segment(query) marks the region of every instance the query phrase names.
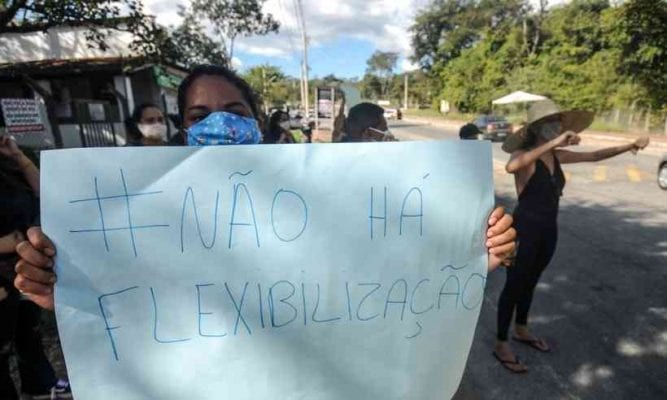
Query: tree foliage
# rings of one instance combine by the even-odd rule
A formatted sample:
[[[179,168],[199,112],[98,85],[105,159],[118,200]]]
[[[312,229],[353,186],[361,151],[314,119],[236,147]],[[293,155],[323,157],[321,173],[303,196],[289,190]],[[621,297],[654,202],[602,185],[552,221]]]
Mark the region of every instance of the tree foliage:
[[[161,47],[162,53],[162,58],[172,63],[189,68],[201,64],[229,65],[229,61],[224,42],[216,41],[207,34],[204,28],[194,14],[190,11],[181,7],[178,14],[184,19],[178,27],[172,27],[164,31],[162,39],[163,43]]]
[[[287,76],[278,67],[267,64],[251,67],[245,73],[243,77],[260,96],[266,108],[282,107],[286,105],[295,106],[300,100],[300,88],[298,79]]]
[[[262,11],[262,7],[266,0],[192,0],[192,10],[195,16],[209,22],[212,26],[215,33],[222,36],[229,43],[226,47],[230,61],[233,57],[235,41],[240,36],[265,35],[274,32],[278,32],[280,25],[278,21],[274,18],[272,14],[267,14]]]
[[[364,91],[368,93],[370,98],[376,99],[380,97],[385,97],[388,93],[391,82],[391,79],[398,60],[398,53],[392,52],[385,52],[377,50],[370,57],[367,61],[367,66],[366,75],[363,82],[369,83],[367,87],[365,86]]]
[[[667,107],[667,0],[629,0],[613,3],[608,0],[573,0],[565,4],[548,8],[545,0],[535,9],[528,0],[507,1],[461,0],[436,0],[418,16],[412,28],[415,59],[434,82],[434,90],[439,98],[446,99],[462,112],[478,112],[488,110],[493,99],[515,90],[525,90],[548,95],[564,107],[580,108],[602,111],[631,104],[658,109]]]
[[[129,49],[145,54],[152,55],[158,54],[160,41],[156,39],[160,34],[160,30],[152,18],[145,15],[141,0],[4,0],[0,6],[0,33],[46,31],[50,28],[60,26],[87,27],[86,38],[91,46],[95,46],[103,50],[107,49],[106,40],[115,31],[131,32],[135,38]]]

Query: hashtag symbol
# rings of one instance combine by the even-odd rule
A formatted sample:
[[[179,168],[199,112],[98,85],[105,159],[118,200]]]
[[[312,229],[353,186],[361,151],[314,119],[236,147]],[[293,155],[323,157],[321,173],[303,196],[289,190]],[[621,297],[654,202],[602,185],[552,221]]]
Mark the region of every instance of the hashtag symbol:
[[[162,191],[158,191],[138,193],[129,193],[123,169],[120,169],[120,176],[123,190],[121,194],[105,196],[100,196],[98,182],[98,178],[94,176],[94,197],[73,200],[69,201],[70,204],[91,202],[95,202],[98,209],[99,227],[95,228],[85,229],[70,230],[69,233],[101,233],[102,235],[106,251],[110,251],[108,236],[109,232],[125,231],[129,233],[130,240],[135,258],[138,255],[136,246],[135,231],[142,230],[169,227],[167,224],[141,225],[133,225],[131,202],[130,199],[134,197],[156,195],[162,193]],[[126,213],[127,215],[127,226],[113,227],[108,227],[105,221],[105,217],[103,209],[103,202],[110,200],[117,200],[124,199]]]

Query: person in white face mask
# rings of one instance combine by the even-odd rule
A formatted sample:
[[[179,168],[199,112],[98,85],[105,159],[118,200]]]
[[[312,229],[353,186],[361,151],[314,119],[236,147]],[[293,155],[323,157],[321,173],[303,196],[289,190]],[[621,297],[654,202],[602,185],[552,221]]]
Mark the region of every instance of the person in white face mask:
[[[519,243],[514,263],[507,271],[506,282],[498,303],[497,340],[493,354],[502,366],[514,373],[526,373],[527,369],[510,347],[508,338],[543,353],[551,352],[551,348],[547,342],[528,329],[528,318],[534,291],[542,273],[550,262],[555,252],[558,234],[558,219],[559,204],[566,182],[561,164],[601,161],[626,152],[636,153],[650,144],[647,136],[624,145],[585,152],[570,151],[565,148],[577,145],[581,140],[578,134],[590,126],[594,118],[594,113],[579,110],[562,111],[551,101],[541,101],[533,104],[529,110],[527,124],[505,140],[503,150],[512,154],[505,171],[514,175],[518,199],[518,204],[514,211],[514,226],[517,232]],[[514,333],[508,334],[514,319]]]
[[[126,121],[127,137],[127,142],[126,146],[159,146],[166,145],[167,135],[167,127],[164,114],[160,108],[153,104],[149,103],[145,103],[136,107],[131,117]]]

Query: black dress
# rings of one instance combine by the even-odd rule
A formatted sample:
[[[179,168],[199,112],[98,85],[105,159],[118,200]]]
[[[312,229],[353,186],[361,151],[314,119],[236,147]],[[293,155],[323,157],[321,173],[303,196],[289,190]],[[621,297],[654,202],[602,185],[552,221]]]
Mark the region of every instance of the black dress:
[[[547,166],[542,160],[538,159],[535,165],[535,171],[520,195],[518,205],[514,212],[514,226],[517,231],[517,253],[514,265],[507,269],[506,282],[500,297],[498,306],[497,339],[506,342],[513,314],[516,314],[515,319],[516,324],[526,325],[534,291],[541,275],[551,260],[556,248],[558,234],[557,221],[560,200],[565,184],[565,177],[558,160],[554,156],[554,171],[553,176]]]

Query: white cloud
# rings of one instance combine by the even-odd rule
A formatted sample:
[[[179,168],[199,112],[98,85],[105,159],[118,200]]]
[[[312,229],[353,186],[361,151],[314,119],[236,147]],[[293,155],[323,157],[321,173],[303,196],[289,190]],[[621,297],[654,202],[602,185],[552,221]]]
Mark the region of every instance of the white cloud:
[[[240,59],[236,57],[232,57],[232,59],[231,63],[233,68],[237,70],[241,69],[242,68],[244,64],[243,63]]]
[[[303,0],[303,10],[306,23],[310,47],[316,48],[332,41],[347,37],[364,40],[373,44],[377,50],[398,52],[402,57],[399,63],[402,70],[412,70],[415,66],[407,60],[412,54],[409,28],[417,12],[429,4],[431,0]],[[235,47],[250,54],[287,59],[293,58],[295,63],[299,63],[302,43],[301,32],[297,21],[294,0],[267,0],[264,6],[264,11],[273,15],[281,24],[280,33],[260,37],[238,38]],[[155,15],[159,23],[166,25],[176,25],[181,21],[177,14],[178,6],[189,4],[184,0],[143,0],[147,12]],[[566,0],[550,0],[549,5],[559,4]],[[538,4],[540,0],[530,0],[534,4]]]
[[[401,71],[406,72],[410,72],[419,69],[419,65],[416,63],[414,63],[407,59],[403,59],[402,61],[401,59],[400,67]]]
[[[410,39],[408,29],[416,11],[429,0],[346,0],[332,1],[304,0],[303,9],[310,45],[316,47],[345,36],[368,41],[378,49],[384,51],[396,51],[404,57],[411,56]],[[239,38],[235,47],[245,52],[272,57],[299,57],[302,43],[301,33],[297,21],[294,0],[268,0],[264,6],[264,11],[272,14],[281,24],[280,34],[260,37]],[[181,21],[177,13],[179,4],[184,6],[188,3],[183,0],[143,0],[147,12],[155,15],[158,22],[164,25],[176,25]]]

